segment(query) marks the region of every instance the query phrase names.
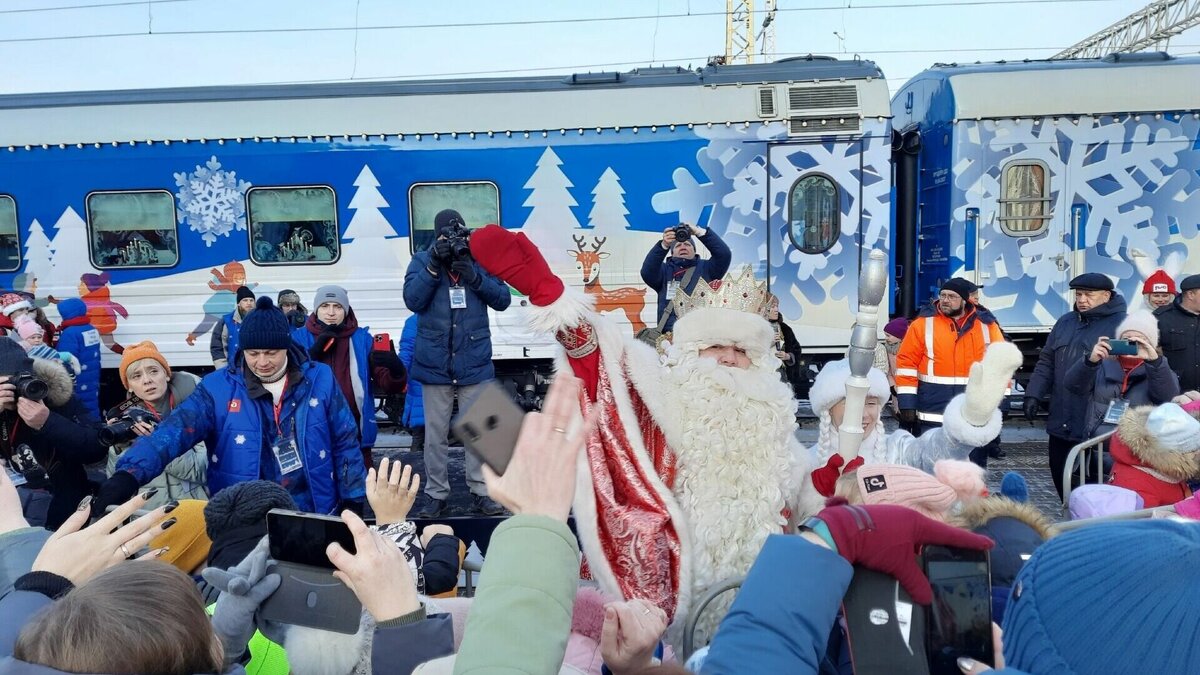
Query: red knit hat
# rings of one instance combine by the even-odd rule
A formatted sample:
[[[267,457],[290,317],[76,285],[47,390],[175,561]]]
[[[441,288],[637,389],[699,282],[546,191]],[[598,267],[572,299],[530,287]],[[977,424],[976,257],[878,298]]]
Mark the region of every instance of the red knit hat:
[[[1165,271],[1159,269],[1150,275],[1145,281],[1142,288],[1142,294],[1159,293],[1165,293],[1176,294],[1177,292],[1175,283]]]

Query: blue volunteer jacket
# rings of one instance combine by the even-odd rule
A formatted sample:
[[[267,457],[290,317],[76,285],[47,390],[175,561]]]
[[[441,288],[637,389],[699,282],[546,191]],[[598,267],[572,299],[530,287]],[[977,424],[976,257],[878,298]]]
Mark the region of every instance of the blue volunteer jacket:
[[[72,354],[80,362],[81,370],[75,379],[74,386],[74,394],[97,419],[102,419],[99,402],[99,393],[101,369],[100,335],[97,329],[88,324],[68,326],[61,331],[57,345],[58,351]]]
[[[265,475],[260,465],[269,425],[275,425],[271,401],[250,399],[241,362],[205,376],[193,394],[176,407],[151,436],[139,438],[118,460],[115,469],[129,471],[142,485],[161,473],[167,464],[203,440],[209,452],[208,483],[211,494],[237,483],[256,480]],[[328,366],[310,361],[296,348],[288,350],[292,367],[299,365],[299,380],[293,387],[290,376],[281,411],[280,426],[286,425],[295,417],[297,442],[302,454],[308,490],[315,513],[332,513],[343,501],[364,501],[366,472],[354,418]]]
[[[428,385],[448,385],[467,386],[493,379],[494,375],[488,306],[497,311],[506,310],[511,301],[511,293],[506,285],[474,263],[477,275],[474,287],[466,287],[466,309],[451,309],[450,290],[453,285],[446,270],[440,270],[435,278],[427,269],[432,266],[429,251],[421,251],[414,255],[405,275],[403,295],[407,308],[420,316],[409,378]]]
[[[401,423],[408,429],[425,426],[422,385],[410,376],[408,383]],[[417,315],[413,314],[405,322],[399,343],[398,355],[405,368],[411,372],[414,348],[419,320]]]
[[[355,369],[352,379],[357,401],[357,407],[361,414],[359,429],[361,447],[374,447],[377,438],[378,428],[375,416],[375,407],[374,398],[371,393],[371,369],[369,363],[369,355],[373,348],[373,340],[367,329],[359,327],[350,337]],[[295,329],[292,334],[293,340],[307,352],[315,342],[315,337],[304,325]]]

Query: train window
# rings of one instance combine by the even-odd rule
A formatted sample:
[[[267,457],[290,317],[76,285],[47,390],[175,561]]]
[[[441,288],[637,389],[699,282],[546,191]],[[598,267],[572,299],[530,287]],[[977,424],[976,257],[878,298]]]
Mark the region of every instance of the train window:
[[[1003,231],[1012,236],[1027,236],[1038,233],[1045,228],[1050,218],[1049,177],[1045,164],[1033,161],[1013,161],[1004,166],[1001,174],[1000,223]]]
[[[325,264],[336,262],[340,254],[340,243],[336,213],[336,196],[332,188],[325,186],[292,186],[286,187],[251,187],[246,194],[252,262],[262,265],[304,264],[308,263]]]
[[[413,253],[427,249],[435,239],[434,228],[434,218],[441,210],[450,208],[460,212],[469,228],[477,228],[492,223],[499,223],[499,190],[497,184],[486,181],[463,181],[465,182],[419,183],[412,185],[409,192],[410,230],[410,246]]]
[[[15,201],[12,197],[5,195],[0,195],[0,271],[12,272],[19,268],[21,261],[21,254],[18,221]]]
[[[106,191],[89,193],[85,200],[89,241],[89,253],[93,266],[99,269],[161,267],[172,267],[178,263],[179,253],[175,200],[171,192],[166,190],[145,190],[141,191]]]
[[[830,249],[840,236],[840,207],[839,190],[831,178],[821,174],[809,174],[798,179],[791,187],[788,198],[788,212],[789,234],[793,244],[802,252],[808,254],[821,254]]]

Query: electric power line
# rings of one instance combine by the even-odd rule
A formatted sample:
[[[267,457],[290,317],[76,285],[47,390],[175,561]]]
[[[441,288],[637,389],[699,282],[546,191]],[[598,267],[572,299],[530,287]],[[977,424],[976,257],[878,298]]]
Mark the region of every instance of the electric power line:
[[[0,15],[62,11],[131,6],[143,6],[159,4],[165,4],[203,1],[201,0],[126,0],[118,2],[111,2],[92,4],[84,4],[43,7],[0,10]]]

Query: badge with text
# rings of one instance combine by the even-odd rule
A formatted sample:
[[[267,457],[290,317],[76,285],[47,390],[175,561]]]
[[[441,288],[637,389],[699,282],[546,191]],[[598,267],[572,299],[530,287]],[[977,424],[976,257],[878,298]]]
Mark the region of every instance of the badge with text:
[[[454,286],[449,289],[450,293],[450,305],[451,309],[465,309],[467,306],[465,288],[458,286]]]
[[[271,446],[282,475],[286,475],[299,469],[303,466],[298,447],[294,438],[281,439]]]
[[[1123,399],[1117,399],[1110,402],[1104,418],[1103,423],[1108,424],[1117,424],[1124,413],[1128,406],[1128,402]]]
[[[669,301],[674,298],[680,285],[677,280],[673,280],[668,283],[666,293],[666,297]]]

